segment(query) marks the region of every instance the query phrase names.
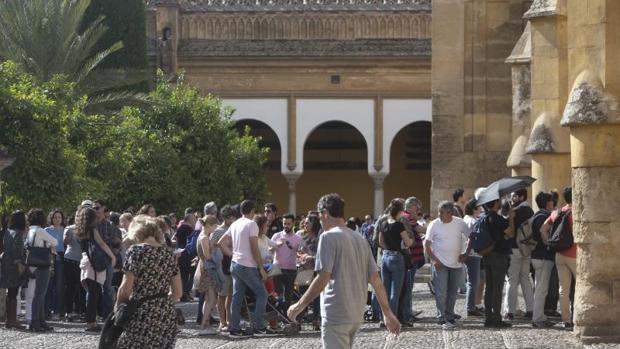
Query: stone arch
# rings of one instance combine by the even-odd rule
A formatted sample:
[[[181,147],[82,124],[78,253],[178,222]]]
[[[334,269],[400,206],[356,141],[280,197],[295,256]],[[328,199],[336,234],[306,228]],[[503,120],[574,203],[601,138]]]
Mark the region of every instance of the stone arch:
[[[422,201],[424,212],[429,212],[430,196],[430,190],[432,182],[431,169],[431,141],[432,135],[431,122],[427,121],[416,121],[405,126],[397,132],[390,144],[388,160],[390,164],[390,171],[384,181],[384,204],[386,204],[392,199],[396,197],[404,197],[415,196]]]
[[[188,38],[189,30],[189,20],[186,18],[182,18],[180,27],[181,29],[179,34],[179,38],[184,38],[182,39]]]
[[[206,21],[204,18],[200,18],[198,25],[197,38],[200,39],[206,39]]]
[[[288,194],[286,190],[287,186],[287,182],[281,171],[282,152],[286,153],[286,149],[281,146],[279,138],[275,130],[270,125],[263,121],[249,118],[242,118],[237,119],[233,127],[241,133],[245,130],[246,126],[249,127],[251,136],[260,137],[259,144],[260,148],[269,148],[269,155],[264,168],[267,187],[267,202],[276,202],[279,207],[283,207],[286,202]]]
[[[297,165],[294,172],[303,173],[303,150],[302,146],[313,131],[323,123],[331,121],[339,121],[347,123],[353,126],[359,132],[363,135],[368,149],[368,172],[374,172],[372,156],[374,153],[374,100],[370,99],[308,99],[297,99],[296,145],[296,161]]]
[[[373,206],[372,196],[374,185],[367,171],[368,147],[365,137],[353,124],[338,120],[322,122],[311,130],[304,142],[298,145],[303,149],[304,172],[296,183],[297,193],[297,213],[302,213],[316,209],[316,203],[323,194],[337,191],[347,202],[346,215],[351,216],[360,216],[372,212]],[[329,178],[328,182],[324,178]]]
[[[384,99],[383,103],[383,150],[382,148],[383,167],[381,171],[387,174],[390,173],[390,151],[393,142],[398,133],[407,126],[414,123],[423,121],[432,122],[432,104],[430,99]]]
[[[288,107],[286,99],[273,98],[241,99],[230,98],[221,100],[224,106],[231,107],[234,111],[230,118],[236,121],[245,120],[255,120],[269,125],[273,130],[277,136],[281,149],[281,172],[287,172],[286,168],[288,143],[287,134],[287,109]]]

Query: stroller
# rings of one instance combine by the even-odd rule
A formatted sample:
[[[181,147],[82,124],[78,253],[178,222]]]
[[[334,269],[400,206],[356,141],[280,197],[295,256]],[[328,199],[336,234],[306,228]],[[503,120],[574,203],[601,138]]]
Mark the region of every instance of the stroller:
[[[282,333],[287,336],[295,335],[299,333],[301,329],[300,325],[288,319],[286,312],[285,304],[283,301],[272,295],[268,295],[265,317],[265,321],[270,321],[275,320],[283,324]],[[251,289],[247,289],[245,297],[244,306],[245,313],[242,313],[242,318],[246,319],[250,324],[254,324],[253,311],[255,307],[255,296]]]

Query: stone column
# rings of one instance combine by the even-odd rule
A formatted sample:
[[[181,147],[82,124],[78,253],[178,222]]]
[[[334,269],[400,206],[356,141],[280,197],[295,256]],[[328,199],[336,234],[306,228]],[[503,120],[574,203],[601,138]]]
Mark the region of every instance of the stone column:
[[[531,27],[529,21],[521,37],[515,46],[510,56],[506,59],[506,63],[511,65],[512,81],[512,140],[513,144],[510,155],[507,160],[507,167],[511,169],[513,176],[526,175],[531,175],[531,156],[525,152],[531,128],[530,126],[531,112],[531,71],[530,67],[531,55]]]
[[[435,207],[439,201],[450,198],[455,188],[464,188],[469,196],[478,188],[510,174],[505,164],[512,144],[511,137],[506,136],[511,130],[511,79],[510,68],[503,60],[510,55],[512,47],[523,32],[521,1],[509,0],[432,0],[432,66],[431,77],[433,108],[432,167],[431,206]]]
[[[301,174],[295,173],[283,173],[288,183],[288,212],[293,214],[297,214],[296,207],[296,181],[300,178]]]
[[[385,206],[384,191],[383,185],[385,178],[388,175],[384,173],[371,173],[370,175],[373,180],[374,184],[374,217],[376,218],[382,215]]]
[[[568,130],[560,128],[560,120],[567,97],[568,88],[567,83],[568,78],[566,16],[566,0],[535,0],[524,17],[530,20],[531,26],[531,80],[532,118],[532,129],[527,145],[526,150],[532,157],[531,173],[537,180],[532,187],[532,196],[542,190],[561,189],[569,185],[571,181],[570,172],[570,150]]]
[[[572,83],[572,90],[562,118],[562,125],[570,127],[571,162],[573,174],[573,203],[574,235],[577,246],[577,272],[574,320],[576,333],[585,343],[608,342],[620,342],[620,237],[620,216],[617,211],[620,206],[620,72],[619,67],[620,51],[620,3],[616,0],[591,0],[587,1],[569,0],[568,6],[569,58],[569,75]]]

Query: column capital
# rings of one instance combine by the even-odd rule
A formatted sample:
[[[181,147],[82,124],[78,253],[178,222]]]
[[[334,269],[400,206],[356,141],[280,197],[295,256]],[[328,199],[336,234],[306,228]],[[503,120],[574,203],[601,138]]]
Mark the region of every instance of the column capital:
[[[370,176],[372,179],[375,185],[375,189],[382,189],[384,181],[388,174],[384,173],[374,173],[370,174]]]
[[[283,175],[287,181],[289,186],[289,190],[295,190],[295,186],[297,181],[301,176],[301,174],[299,173],[283,173]]]

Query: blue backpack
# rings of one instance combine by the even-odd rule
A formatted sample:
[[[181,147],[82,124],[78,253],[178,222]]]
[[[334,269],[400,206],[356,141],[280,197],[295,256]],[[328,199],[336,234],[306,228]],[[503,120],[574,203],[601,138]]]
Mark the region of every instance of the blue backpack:
[[[493,250],[495,246],[495,241],[492,236],[488,226],[488,217],[485,213],[483,216],[479,218],[475,224],[471,233],[470,238],[472,242],[472,247],[475,252],[482,256],[486,256],[490,254]]]
[[[187,238],[187,242],[186,244],[184,253],[190,258],[192,259],[196,257],[197,255],[197,240],[200,233],[200,231],[193,231],[191,235]]]

